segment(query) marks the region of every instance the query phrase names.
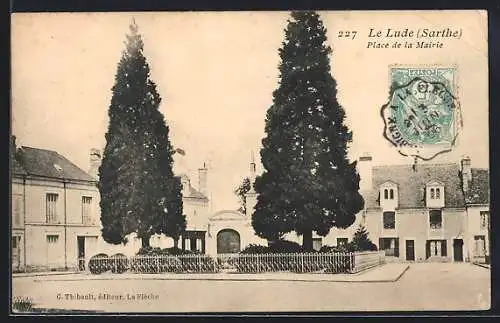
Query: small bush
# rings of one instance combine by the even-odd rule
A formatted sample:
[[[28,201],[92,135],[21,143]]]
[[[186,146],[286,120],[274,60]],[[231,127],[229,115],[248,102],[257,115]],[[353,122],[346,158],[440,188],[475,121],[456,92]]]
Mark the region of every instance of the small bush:
[[[112,255],[109,260],[109,265],[111,269],[112,273],[119,273],[117,274],[124,273],[129,268],[129,264],[128,257],[125,255],[121,253],[117,253],[117,254]]]
[[[160,254],[161,250],[161,248],[154,248],[150,246],[146,247],[141,247],[137,253],[137,255],[156,255]]]
[[[240,254],[260,254],[269,253],[269,248],[266,246],[259,245],[253,244],[249,244],[246,248],[241,251],[240,250]]]
[[[295,242],[290,241],[286,240],[276,240],[278,241],[271,242],[269,246],[264,246],[255,244],[251,244],[241,251],[240,250],[240,254],[256,254],[277,253],[299,253],[304,251],[301,245]]]
[[[321,247],[319,251],[321,253],[329,253],[340,252],[344,252],[348,250],[346,248],[342,246],[339,247],[335,246],[331,246],[325,245]]]
[[[33,304],[34,306],[32,299],[31,299],[27,297],[16,297],[13,299],[12,306],[12,310],[15,312],[29,312],[33,310]]]
[[[268,248],[270,253],[298,253],[303,252],[303,249],[301,245],[295,242],[290,241],[286,240],[278,240],[271,243],[270,244]]]
[[[202,254],[200,253],[195,251],[185,250],[175,247],[167,248],[160,248],[147,247],[143,248],[140,248],[136,255],[145,256],[167,255],[177,256],[179,255],[198,254]]]
[[[110,268],[109,263],[109,259],[108,255],[103,253],[99,253],[91,257],[88,264],[89,270],[92,274],[100,274],[105,272],[109,270]]]

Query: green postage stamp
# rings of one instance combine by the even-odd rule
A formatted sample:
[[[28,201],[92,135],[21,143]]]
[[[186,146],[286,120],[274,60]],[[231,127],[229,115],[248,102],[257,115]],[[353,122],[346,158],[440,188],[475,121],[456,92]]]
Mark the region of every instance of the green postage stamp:
[[[457,98],[456,78],[457,71],[455,67],[410,67],[392,66],[390,70],[390,94],[388,103],[382,107],[381,114],[384,121],[384,137],[405,156],[412,156],[425,160],[429,160],[442,153],[451,151],[459,134],[462,124],[459,102]]]

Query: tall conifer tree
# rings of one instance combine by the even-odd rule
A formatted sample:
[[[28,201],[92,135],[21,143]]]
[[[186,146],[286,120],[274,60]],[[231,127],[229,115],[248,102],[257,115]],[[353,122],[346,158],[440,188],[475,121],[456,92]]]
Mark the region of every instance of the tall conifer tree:
[[[99,169],[99,185],[101,197],[101,221],[103,226],[102,233],[104,240],[113,244],[126,243],[126,236],[134,231],[141,240],[143,246],[149,246],[150,235],[164,233],[176,239],[185,228],[185,220],[182,214],[182,200],[180,186],[172,172],[173,150],[169,140],[169,129],[159,109],[161,99],[155,84],[150,78],[150,69],[143,52],[143,42],[134,21],[130,26],[130,33],[127,37],[126,48],[118,65],[109,112],[109,123],[102,163]]]
[[[318,14],[314,12],[292,12],[285,34],[285,40],[279,52],[281,62],[279,66],[280,78],[279,87],[273,92],[273,103],[267,112],[265,130],[266,135],[262,141],[261,158],[265,171],[256,180],[255,188],[259,195],[252,223],[254,229],[257,235],[268,240],[278,240],[286,233],[293,231],[303,236],[303,246],[305,250],[312,250],[312,240],[313,232],[325,237],[332,227],[347,228],[355,221],[355,214],[363,208],[365,202],[359,192],[359,176],[356,171],[356,162],[351,163],[347,157],[347,146],[352,134],[344,124],[345,116],[344,110],[337,101],[337,85],[330,71],[329,55],[332,49],[326,44],[326,30]]]

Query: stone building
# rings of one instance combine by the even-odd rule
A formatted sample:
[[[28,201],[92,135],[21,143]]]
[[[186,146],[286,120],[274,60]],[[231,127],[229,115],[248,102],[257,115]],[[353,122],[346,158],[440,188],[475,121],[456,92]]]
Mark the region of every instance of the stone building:
[[[333,229],[324,240],[329,244],[337,245],[351,240],[356,229],[362,223],[368,231],[370,238],[378,247],[396,260],[413,261],[469,261],[475,258],[485,260],[489,254],[488,240],[489,216],[489,173],[487,169],[471,168],[471,160],[467,157],[456,163],[372,166],[372,159],[368,154],[360,158],[358,162],[361,181],[360,190],[365,200],[365,209],[358,214],[355,224],[345,230]]]
[[[54,151],[24,146],[16,148],[15,137],[11,139],[11,215],[12,233],[11,244],[12,266],[14,271],[29,270],[54,270],[72,268],[85,265],[78,260],[86,258],[94,253],[100,233],[99,208],[99,193],[94,179],[87,173],[63,156]]]

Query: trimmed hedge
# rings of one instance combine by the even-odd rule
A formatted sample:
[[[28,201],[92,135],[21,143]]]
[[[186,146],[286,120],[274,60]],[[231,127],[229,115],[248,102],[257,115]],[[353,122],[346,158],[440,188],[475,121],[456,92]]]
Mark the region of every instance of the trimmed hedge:
[[[109,266],[109,257],[107,254],[103,253],[99,253],[91,257],[88,264],[89,271],[93,274],[100,274],[106,272],[110,269]]]
[[[240,250],[240,254],[267,254],[282,253],[286,254],[301,253],[321,253],[342,252],[346,252],[350,251],[348,246],[342,246],[340,247],[323,245],[319,251],[314,250],[308,251],[304,251],[301,245],[295,242],[284,240],[279,240],[272,243],[268,246],[259,245],[255,244],[251,244],[241,251]]]
[[[179,248],[175,247],[167,248],[163,248],[143,247],[137,252],[137,255],[147,256],[166,255],[178,256],[179,255],[201,254],[201,253],[193,251],[187,250],[183,250]]]

